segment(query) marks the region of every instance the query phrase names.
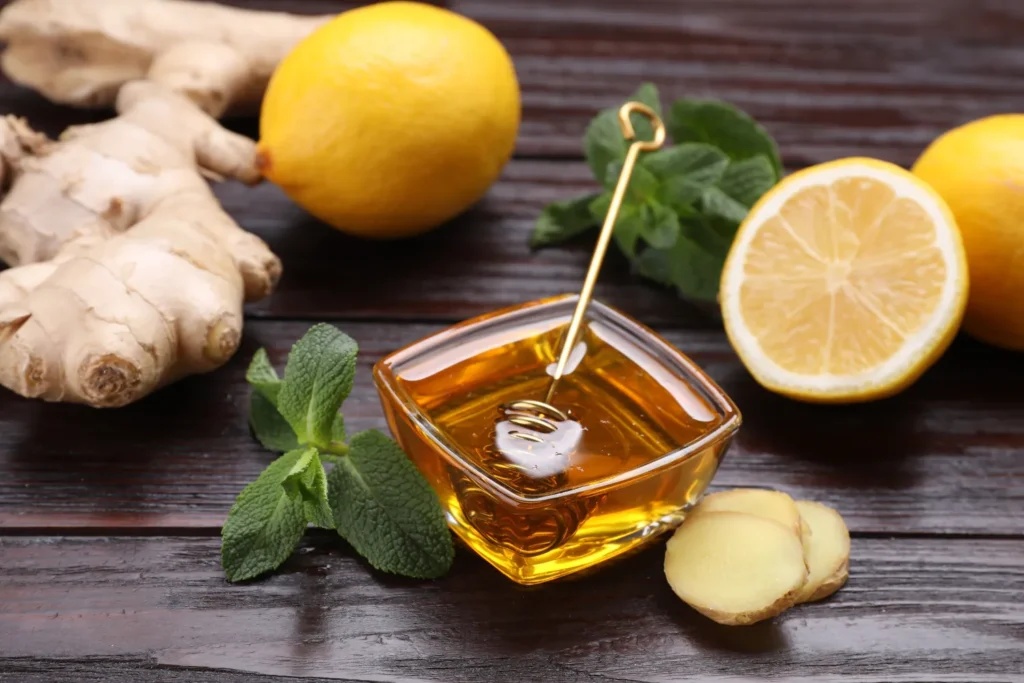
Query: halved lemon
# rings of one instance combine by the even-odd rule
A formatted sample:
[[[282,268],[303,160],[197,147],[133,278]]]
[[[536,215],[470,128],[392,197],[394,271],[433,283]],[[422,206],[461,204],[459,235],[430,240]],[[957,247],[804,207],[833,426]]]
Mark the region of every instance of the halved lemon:
[[[723,270],[720,299],[727,334],[744,364],[758,381],[770,390],[798,399],[823,402],[856,402],[889,396],[909,386],[943,353],[957,332],[967,300],[968,276],[964,250],[954,217],[942,199],[924,182],[897,166],[873,159],[849,158],[815,166],[789,176],[760,199],[739,229]]]

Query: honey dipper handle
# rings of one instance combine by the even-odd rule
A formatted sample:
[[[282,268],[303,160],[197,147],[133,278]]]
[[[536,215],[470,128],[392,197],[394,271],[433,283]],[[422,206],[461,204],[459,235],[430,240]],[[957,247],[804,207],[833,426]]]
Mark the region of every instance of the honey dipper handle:
[[[584,281],[560,354],[547,400],[551,399],[556,381],[563,376],[569,358],[578,338],[600,269],[634,168],[641,151],[654,151],[661,147],[665,139],[665,127],[659,116],[650,107],[638,102],[627,102],[618,111],[619,123],[625,138],[633,142],[629,147]],[[650,120],[655,135],[652,140],[636,140],[636,134],[629,116],[634,112],[644,115]]]

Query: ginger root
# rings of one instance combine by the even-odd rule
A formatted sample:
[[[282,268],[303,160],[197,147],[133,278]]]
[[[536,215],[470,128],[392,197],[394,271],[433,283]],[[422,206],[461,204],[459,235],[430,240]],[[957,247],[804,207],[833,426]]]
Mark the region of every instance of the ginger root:
[[[215,4],[170,0],[15,0],[0,11],[0,39],[8,43],[0,64],[11,80],[35,89],[53,102],[83,107],[107,107],[113,105],[123,84],[144,78],[186,95],[215,118],[228,111],[250,111],[256,106],[277,63],[299,41],[331,17],[327,16],[297,16],[293,14],[244,10]]]
[[[708,495],[690,513],[668,543],[665,561],[665,573],[674,592],[697,611],[720,623],[728,625],[747,625],[775,616],[798,603],[822,599],[837,591],[847,580],[850,540],[846,526],[838,512],[821,504],[809,501],[797,501],[778,491],[755,489],[736,489]]]
[[[800,538],[789,528],[768,518],[732,511],[704,512],[686,521],[667,543],[665,573],[672,590],[693,608],[719,623],[729,625],[747,625],[775,616],[794,604],[807,577]]]
[[[241,229],[220,207],[201,173],[206,172],[250,182],[258,180],[254,141],[227,131],[188,99],[155,82],[139,81],[122,86],[116,103],[119,116],[106,122],[69,129],[58,142],[47,141],[18,120],[8,117],[0,128],[0,152],[11,189],[0,205],[0,257],[16,266],[0,273],[0,383],[24,396],[108,407],[125,405],[182,376],[212,370],[227,361],[238,347],[242,325],[242,304],[269,295],[281,274],[280,262],[261,240]]]
[[[748,513],[771,519],[791,529],[797,534],[801,534],[801,517],[796,504],[791,497],[782,492],[764,489],[740,488],[713,493],[705,496],[690,514],[700,514],[716,511],[727,511]]]
[[[850,549],[850,535],[845,523],[837,511],[820,503],[801,500],[796,503],[802,519],[807,523],[802,538],[809,575],[797,601],[801,603],[824,599],[839,590],[847,581]]]
[[[13,116],[0,120],[0,187],[7,192],[0,204],[0,258],[13,267],[0,273],[0,383],[25,396],[105,407],[125,405],[176,379],[217,368],[235,353],[241,334],[243,304],[269,295],[281,274],[281,263],[261,240],[241,229],[220,207],[203,177],[234,178],[250,184],[260,180],[253,141],[225,130],[215,120],[225,112],[251,110],[257,104],[276,65],[295,44],[331,17],[306,17],[173,0],[13,0],[0,11],[0,40],[7,42],[0,64],[11,79],[38,91],[54,102],[89,107],[115,106],[118,117],[101,123],[68,129],[58,141],[50,141]]]

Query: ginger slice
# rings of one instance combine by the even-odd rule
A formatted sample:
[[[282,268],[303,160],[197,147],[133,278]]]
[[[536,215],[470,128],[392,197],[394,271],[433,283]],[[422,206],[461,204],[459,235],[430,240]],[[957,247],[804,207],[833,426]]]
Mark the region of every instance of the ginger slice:
[[[806,522],[807,532],[802,537],[809,574],[806,582],[797,599],[798,603],[820,600],[831,595],[844,585],[848,577],[848,566],[850,550],[850,536],[844,521],[837,511],[823,504],[811,501],[802,500],[795,502],[802,519]]]
[[[708,512],[725,511],[740,512],[767,518],[777,522],[791,529],[799,536],[801,532],[801,516],[793,499],[787,494],[774,490],[742,488],[713,493],[704,497],[691,513],[691,516]]]
[[[665,573],[672,590],[687,604],[716,622],[727,625],[748,625],[777,615],[794,604],[807,578],[807,572],[800,538],[791,528],[765,517],[732,511],[706,511],[687,520],[668,541],[665,562]]]

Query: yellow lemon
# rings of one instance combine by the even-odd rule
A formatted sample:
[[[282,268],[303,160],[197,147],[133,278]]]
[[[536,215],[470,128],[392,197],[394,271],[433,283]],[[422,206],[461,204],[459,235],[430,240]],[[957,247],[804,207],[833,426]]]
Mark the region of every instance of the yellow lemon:
[[[416,2],[386,2],[344,12],[307,37],[280,63],[271,80],[262,106],[258,152],[263,173],[310,213],[345,232],[369,237],[392,238],[421,233],[455,216],[480,198],[497,178],[512,152],[520,118],[519,89],[511,59],[499,41],[487,30],[472,20],[446,10]]]
[[[986,342],[1009,349],[1024,350],[1024,197],[1024,114],[991,116],[952,130],[936,139],[924,152],[912,169],[916,175],[930,184],[945,200],[952,210],[962,234],[971,276],[971,290],[964,321],[964,329],[970,334]]]
[[[759,200],[739,229],[724,268],[720,298],[727,333],[742,361],[762,386],[797,399],[824,402],[857,402],[891,395],[911,384],[939,357],[954,337],[963,315],[968,289],[967,265],[956,221],[945,203],[926,183],[895,165],[871,159],[850,158],[820,165],[789,176]]]

